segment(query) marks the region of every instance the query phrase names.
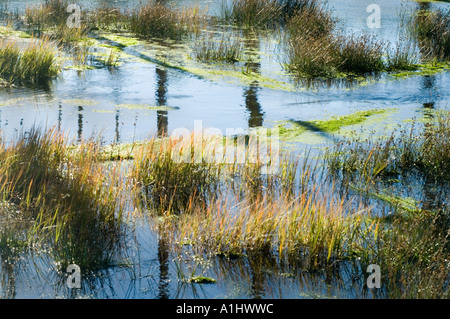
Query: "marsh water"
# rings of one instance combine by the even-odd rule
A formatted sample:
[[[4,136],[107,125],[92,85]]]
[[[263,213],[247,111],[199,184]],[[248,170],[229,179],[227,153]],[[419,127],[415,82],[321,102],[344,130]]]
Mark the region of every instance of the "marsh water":
[[[325,83],[311,87],[304,84],[293,84],[284,77],[282,62],[275,36],[267,34],[247,42],[259,56],[258,63],[250,66],[256,72],[273,77],[288,84],[290,88],[259,85],[258,81],[249,84],[225,78],[205,76],[158,63],[145,55],[153,49],[152,44],[139,44],[122,49],[129,58],[116,68],[98,68],[85,70],[65,69],[45,90],[14,87],[0,88],[0,129],[4,140],[8,141],[36,126],[46,128],[57,127],[65,131],[75,140],[99,136],[105,144],[138,141],[179,128],[193,129],[195,121],[202,121],[202,126],[218,128],[225,134],[227,128],[273,127],[282,121],[289,120],[310,121],[377,108],[393,109],[381,118],[347,128],[342,131],[361,130],[382,134],[399,124],[404,124],[414,118],[420,119],[436,110],[449,110],[450,90],[450,72],[446,70],[429,75],[416,75],[400,78],[385,74],[353,82]],[[7,298],[330,298],[374,297],[373,293],[362,289],[364,278],[357,280],[346,275],[346,269],[341,269],[332,276],[327,273],[308,273],[292,274],[289,270],[275,267],[270,262],[255,258],[231,260],[217,258],[194,263],[196,268],[189,263],[189,253],[183,260],[171,255],[146,223],[138,220],[126,245],[126,256],[115,266],[90,273],[83,278],[82,289],[68,289],[66,283],[67,274],[56,271],[52,260],[45,253],[21,259],[17,264],[1,266],[0,297]],[[340,20],[338,27],[345,32],[369,33],[393,43],[401,40],[400,13],[412,14],[422,6],[449,7],[444,3],[419,3],[415,1],[385,0],[375,1],[381,8],[381,29],[368,29],[366,22],[369,13],[365,10],[372,0],[329,0],[327,5]],[[322,147],[336,137],[307,131],[294,145],[299,150],[305,147]],[[209,276],[217,280],[216,284],[191,284],[179,280],[180,269]],[[181,0],[176,2],[177,6],[198,5],[207,9],[209,14],[218,14],[221,1]],[[8,10],[23,10],[30,1],[7,1]],[[81,1],[86,7],[96,5],[102,1]],[[117,1],[124,6],[133,6],[133,1]]]

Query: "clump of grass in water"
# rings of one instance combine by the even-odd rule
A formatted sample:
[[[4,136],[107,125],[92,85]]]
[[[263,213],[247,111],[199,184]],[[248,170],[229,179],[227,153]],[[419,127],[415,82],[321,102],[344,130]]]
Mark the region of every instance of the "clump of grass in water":
[[[397,44],[395,50],[388,52],[387,57],[386,69],[389,71],[406,70],[418,70],[418,59],[412,49],[410,44],[405,45]]]
[[[108,31],[113,32],[124,32],[129,31],[130,27],[130,16],[129,12],[124,12],[118,7],[114,6],[109,3],[103,3],[92,11],[89,17],[89,23],[93,29],[99,29]]]
[[[130,18],[130,31],[142,38],[162,38],[179,39],[191,32],[197,32],[201,23],[203,16],[197,8],[183,10],[181,11],[169,7],[161,1],[151,1],[132,12]]]
[[[28,241],[34,245],[39,244],[50,249],[55,260],[64,269],[68,264],[75,263],[85,270],[107,266],[117,257],[123,232],[122,224],[123,200],[115,189],[119,184],[117,166],[106,173],[104,168],[97,161],[98,146],[94,143],[87,142],[76,148],[68,145],[64,136],[52,131],[43,134],[34,129],[9,146],[0,145],[0,159],[2,163],[0,170],[0,190],[3,200],[15,204],[22,214],[33,221],[28,233]]]
[[[320,77],[329,78],[352,74],[361,74],[382,71],[387,69],[394,70],[405,69],[409,70],[414,68],[414,60],[410,51],[397,49],[394,55],[390,54],[387,63],[383,58],[387,49],[387,43],[378,41],[373,37],[364,35],[360,36],[354,34],[349,36],[335,35],[333,33],[336,23],[329,13],[321,6],[312,6],[297,11],[286,23],[286,34],[283,40],[286,44],[286,53],[287,59],[285,66],[288,70],[300,76],[309,78]]]
[[[277,2],[278,1],[268,0],[259,1],[253,0],[233,0],[229,7],[223,1],[222,5],[222,16],[224,20],[241,25],[256,27],[267,27],[273,25],[279,21],[281,14],[281,8]]]
[[[179,213],[189,209],[194,205],[205,204],[209,197],[214,194],[215,182],[219,171],[212,165],[207,165],[203,163],[194,163],[191,152],[180,155],[183,151],[183,146],[180,147],[178,139],[171,139],[158,143],[153,139],[141,149],[135,157],[133,172],[134,179],[140,183],[140,191],[143,192],[145,202],[148,203],[150,208],[160,213]]]
[[[232,189],[247,197],[255,198],[265,189],[275,193],[279,184],[287,188],[292,185],[292,177],[287,168],[283,179],[277,185],[271,181],[270,177],[262,178],[261,171],[265,164],[258,159],[256,143],[250,142],[250,146],[244,147],[245,137],[240,138],[239,154],[235,154],[236,149],[227,152],[226,148],[237,148],[234,138],[226,139],[204,136],[200,141],[194,133],[188,138],[171,138],[161,141],[153,139],[134,152],[134,165],[132,171],[133,178],[139,186],[137,190],[139,194],[144,196],[144,204],[148,203],[150,208],[159,213],[180,214],[187,214],[197,206],[206,207],[228,189]],[[267,155],[276,151],[267,146]],[[228,158],[230,154],[234,154],[234,158]]]
[[[422,53],[425,60],[429,60],[448,61],[450,57],[450,9],[441,9],[434,11],[420,11],[414,16],[413,16],[409,22],[410,30],[414,38],[417,40]]]
[[[339,172],[350,177],[356,174],[362,175],[366,178],[372,179],[382,176],[405,174],[411,171],[416,171],[420,174],[437,182],[450,182],[450,159],[448,155],[450,151],[450,120],[448,116],[440,115],[418,132],[413,125],[409,132],[405,130],[401,131],[401,135],[397,138],[394,131],[388,139],[382,137],[375,141],[371,140],[350,139],[346,141],[339,142],[326,156],[328,165],[332,172]]]
[[[290,40],[287,53],[288,61],[286,64],[287,69],[302,76],[311,77],[335,77],[341,74],[347,74],[351,73],[360,74],[381,71],[385,68],[383,61],[384,49],[383,44],[367,36],[349,36],[311,38],[300,35]]]
[[[206,251],[216,254],[233,255],[241,255],[245,252],[265,253],[277,251],[283,258],[292,259],[298,258],[301,250],[307,267],[314,268],[323,266],[346,256],[350,248],[355,248],[356,238],[362,223],[362,214],[352,216],[344,202],[323,195],[323,191],[312,182],[312,171],[308,164],[304,164],[301,176],[297,173],[298,163],[292,162],[283,163],[279,173],[273,176],[264,176],[262,169],[263,163],[258,161],[241,163],[233,162],[225,164],[204,162],[200,164],[175,162],[171,157],[176,149],[172,143],[160,143],[159,149],[154,146],[146,146],[144,155],[136,156],[133,171],[134,180],[141,184],[138,191],[144,187],[144,195],[158,205],[158,213],[162,207],[165,218],[158,221],[158,230],[171,238],[171,243],[183,243],[188,242],[202,253]],[[295,189],[295,179],[299,178],[300,195]],[[169,217],[176,213],[177,217]]]
[[[25,12],[25,22],[31,26],[40,27],[45,27],[49,25],[54,24],[59,25],[66,22],[69,13],[67,13],[67,8],[69,4],[69,0],[45,0],[42,4],[33,6],[27,5]]]
[[[378,224],[373,231],[365,232],[364,239],[364,249],[356,253],[360,258],[362,270],[370,264],[378,264],[382,270],[383,278],[382,288],[377,293],[377,297],[396,298],[448,298],[450,292],[448,284],[449,276],[450,219],[448,209],[444,202],[440,202],[435,209],[420,209],[415,203],[413,209],[395,208],[394,214],[374,218],[373,222]],[[425,180],[433,184],[422,187],[439,187],[448,188],[449,176],[449,119],[448,115],[440,115],[420,131],[413,128],[401,130],[399,135],[393,134],[387,137],[381,137],[376,140],[355,138],[339,142],[325,154],[326,164],[330,172],[345,181],[360,182],[367,188],[371,187],[376,188],[380,183],[396,175],[408,176],[409,174],[425,176]],[[415,183],[422,182],[416,178]]]
[[[196,43],[193,50],[193,54],[196,59],[205,62],[231,62],[229,63],[237,62],[242,58],[243,47],[240,41],[237,39],[232,40],[230,35],[229,37],[222,36],[219,42],[212,34],[209,38],[201,38],[200,42]]]
[[[377,41],[372,37],[366,36],[357,36],[353,35],[349,37],[341,37],[336,40],[333,50],[336,50],[336,53],[331,53],[336,55],[337,69],[342,72],[365,73],[384,70],[384,66],[383,61],[384,47],[382,43]]]
[[[332,33],[335,23],[330,14],[322,7],[316,5],[314,6],[307,6],[296,11],[294,15],[286,21],[286,33],[283,40],[287,45],[287,61],[286,65],[287,69],[295,73],[302,75],[315,77],[316,76],[331,76],[336,73],[335,57],[330,53],[336,47],[336,40],[332,37]]]
[[[237,199],[231,200],[220,198],[206,208],[198,207],[194,209],[188,214],[182,214],[176,219],[168,219],[164,221],[171,226],[166,226],[167,233],[173,243],[182,243],[189,242],[192,247],[200,253],[209,252],[215,254],[241,256],[247,253],[268,255],[277,252],[282,260],[301,262],[306,269],[314,269],[325,267],[341,259],[348,258],[354,251],[359,249],[359,236],[363,228],[364,214],[350,214],[344,202],[325,196],[321,196],[320,190],[316,189],[293,199],[287,193],[275,198],[270,195],[244,200]]]
[[[315,0],[233,0],[230,4],[222,2],[221,15],[225,21],[248,27],[266,28],[274,27],[282,25],[296,12],[301,10],[314,8],[318,5]]]
[[[67,19],[71,13],[66,11],[70,3],[66,0],[46,0],[43,4],[31,6],[27,6],[24,19],[28,26],[33,28],[32,32],[40,37],[44,33],[63,44],[78,42],[87,36],[90,26],[86,23],[81,23],[80,27],[71,27],[67,25]]]
[[[363,265],[375,264],[379,265],[382,272],[382,286],[377,296],[387,298],[404,298],[408,299],[439,298],[448,298],[450,294],[448,283],[450,271],[449,258],[449,227],[448,216],[445,225],[441,224],[443,215],[438,215],[428,212],[420,212],[408,217],[401,215],[394,216],[389,223],[380,223],[377,235],[367,238],[367,247],[366,254],[360,256]]]
[[[287,45],[287,69],[297,74],[309,76],[331,76],[336,73],[335,57],[329,53],[336,47],[336,41],[332,36],[332,32],[335,26],[336,21],[331,17],[330,13],[326,11],[324,7],[316,5],[314,6],[307,6],[297,11],[291,18],[287,20],[285,29],[286,31],[283,40]]]
[[[290,42],[287,54],[288,58],[288,61],[285,65],[288,70],[298,75],[308,77],[333,77],[337,72],[335,65],[335,59],[329,53],[333,45],[332,43],[324,43],[322,39],[308,39],[301,37],[297,37],[295,41]]]
[[[60,68],[56,60],[56,52],[48,38],[34,40],[23,49],[14,41],[4,39],[0,40],[0,78],[4,79],[7,83],[23,85],[43,85],[58,74]]]
[[[106,58],[103,62],[107,67],[114,67],[118,65],[119,54],[115,49],[111,49],[108,54]]]

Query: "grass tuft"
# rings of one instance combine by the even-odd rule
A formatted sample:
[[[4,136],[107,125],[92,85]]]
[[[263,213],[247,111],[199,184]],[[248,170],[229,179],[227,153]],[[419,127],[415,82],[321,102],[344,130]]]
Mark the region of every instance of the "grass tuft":
[[[14,41],[3,39],[0,40],[0,77],[9,84],[28,85],[32,85],[36,86],[45,84],[59,73],[60,68],[56,60],[56,51],[48,38],[34,40],[23,48],[18,43]]]
[[[222,10],[221,14],[223,20],[243,26],[261,28],[268,28],[282,25],[298,11],[315,8],[318,3],[314,0],[232,0],[230,3],[222,2]]]
[[[376,140],[360,139],[350,139],[346,141],[339,142],[327,156],[329,167],[335,172],[340,172],[351,177],[355,174],[364,175],[371,179],[381,176],[388,176],[416,172],[430,180],[446,183],[450,181],[450,159],[448,155],[450,151],[450,120],[448,116],[440,115],[428,124],[421,130],[416,129],[413,124],[408,132],[405,128],[398,137],[394,131],[389,137],[382,137]]]
[[[220,40],[215,39],[213,35],[211,35],[207,38],[201,38],[200,41],[195,44],[193,51],[193,56],[198,60],[204,62],[225,62],[232,63],[240,61],[242,57],[243,47],[242,43],[237,39],[231,39],[231,36],[226,37],[222,36]]]
[[[146,38],[161,38],[180,39],[192,32],[197,32],[203,18],[203,15],[198,8],[179,10],[174,9],[168,6],[162,1],[151,1],[140,7],[131,13],[130,20],[130,30],[139,37]]]
[[[24,217],[32,221],[28,234],[28,242],[34,246],[43,246],[49,249],[55,261],[64,269],[67,265],[75,263],[85,270],[99,268],[109,265],[117,255],[122,234],[121,217],[123,209],[123,201],[118,194],[116,188],[119,182],[114,168],[107,173],[97,161],[98,146],[94,143],[86,142],[77,149],[67,143],[64,136],[53,130],[42,134],[37,130],[33,130],[9,146],[1,145],[0,152],[0,192],[3,201],[14,204]]]
[[[420,10],[409,22],[411,32],[417,41],[421,50],[424,59],[429,60],[448,61],[450,57],[450,9],[440,9],[435,11],[427,10]]]

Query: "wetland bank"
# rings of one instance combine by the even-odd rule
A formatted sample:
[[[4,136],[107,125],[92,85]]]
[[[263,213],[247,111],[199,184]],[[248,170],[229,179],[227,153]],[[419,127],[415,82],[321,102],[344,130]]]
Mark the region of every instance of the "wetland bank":
[[[80,1],[77,8],[67,9],[71,2],[63,0],[29,1],[0,1],[0,191],[0,294],[2,298],[449,298],[449,224],[450,121],[449,112],[450,4],[446,1],[375,1],[381,10],[380,27],[370,28],[368,7],[373,1],[349,0],[321,0],[129,1]],[[67,286],[67,266],[74,264],[81,268],[81,289]],[[381,288],[368,288],[368,266],[375,264],[381,268]],[[79,29],[75,24],[79,7]]]

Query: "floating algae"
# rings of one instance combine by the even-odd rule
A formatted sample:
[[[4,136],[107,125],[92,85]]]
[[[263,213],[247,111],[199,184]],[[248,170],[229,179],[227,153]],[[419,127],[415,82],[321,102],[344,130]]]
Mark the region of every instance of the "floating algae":
[[[280,124],[277,127],[281,139],[287,141],[297,141],[301,135],[307,132],[312,132],[322,134],[328,134],[337,132],[344,127],[363,123],[371,116],[388,112],[388,109],[372,109],[370,110],[364,110],[352,114],[341,116],[335,116],[325,120],[302,121],[292,120],[284,121]]]

